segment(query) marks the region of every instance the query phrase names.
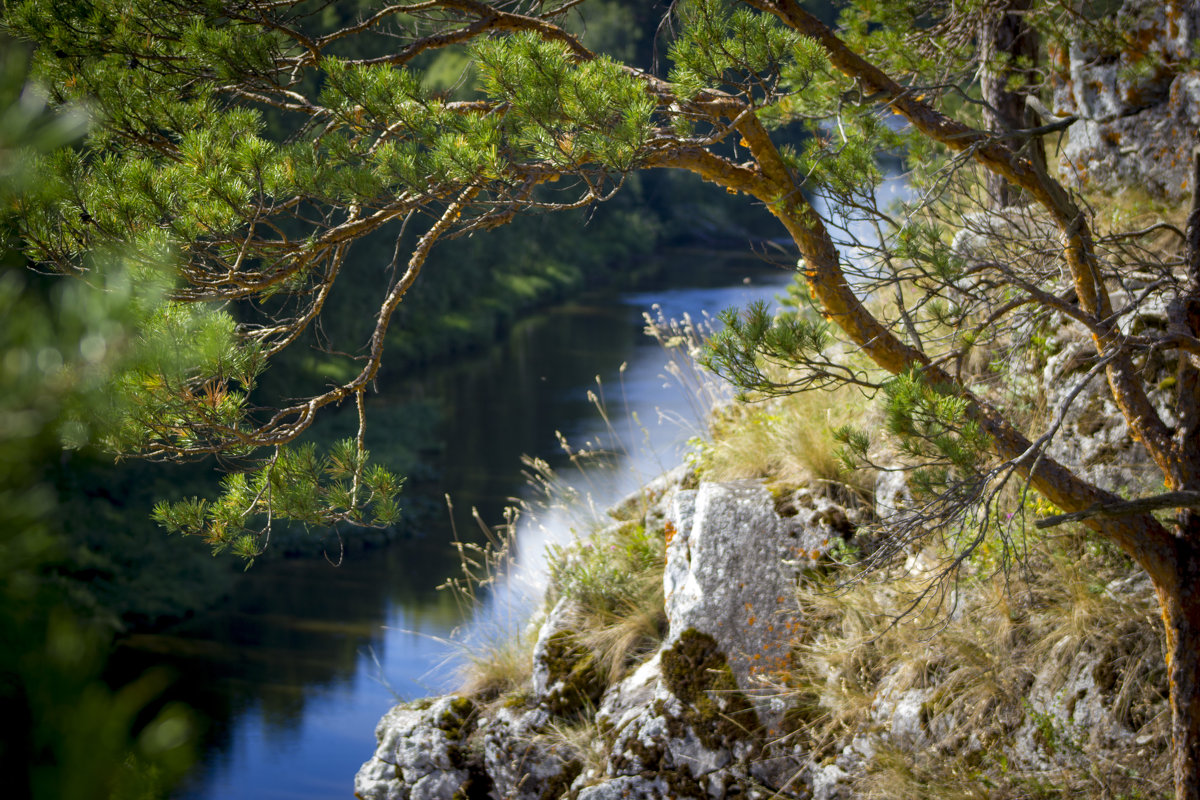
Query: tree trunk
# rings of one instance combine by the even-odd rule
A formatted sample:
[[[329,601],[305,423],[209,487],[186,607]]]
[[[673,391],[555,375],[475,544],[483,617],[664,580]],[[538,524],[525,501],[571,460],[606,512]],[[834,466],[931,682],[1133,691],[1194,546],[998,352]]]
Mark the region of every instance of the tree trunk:
[[[1200,800],[1200,545],[1200,513],[1188,510],[1180,513],[1174,544],[1174,563],[1151,571],[1157,591],[1166,634],[1167,662],[1172,720],[1173,772],[1176,800]]]
[[[1036,67],[1038,60],[1038,35],[1024,19],[1032,0],[1009,0],[1002,9],[987,15],[980,26],[980,60],[983,66],[981,80],[982,97],[986,104],[985,113],[990,131],[999,135],[1014,130],[1037,127],[1037,115],[1025,104],[1026,90],[1010,91],[1009,80],[1020,79],[1027,88],[1037,80]],[[1001,175],[989,171],[987,178],[987,192],[997,208],[1015,204],[1019,192]],[[1043,142],[1037,137],[1026,141],[1010,138],[1008,144],[1015,150],[1025,149],[1025,153],[1038,168],[1044,170],[1046,162]]]
[[[1173,568],[1167,580],[1160,584],[1154,575],[1166,628],[1172,717],[1173,760],[1176,800],[1200,800],[1200,509],[1183,509],[1178,513],[1175,531]],[[1176,411],[1179,419],[1174,436],[1176,472],[1169,476],[1170,484],[1189,489],[1200,488],[1200,360],[1186,353],[1180,353],[1177,371]],[[1193,152],[1193,195],[1185,236],[1186,290],[1171,304],[1170,323],[1173,328],[1193,336],[1200,334],[1200,183],[1200,149],[1199,145]]]

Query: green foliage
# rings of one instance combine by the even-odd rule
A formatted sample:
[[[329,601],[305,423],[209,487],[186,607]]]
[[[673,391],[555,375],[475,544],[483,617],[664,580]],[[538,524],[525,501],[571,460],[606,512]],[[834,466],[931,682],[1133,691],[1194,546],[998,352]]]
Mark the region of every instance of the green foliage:
[[[739,84],[748,77],[768,85],[777,81],[785,67],[794,74],[789,79],[798,83],[825,63],[823,51],[781,24],[772,16],[755,12],[743,6],[732,8],[728,0],[692,0],[679,7],[681,33],[669,50],[674,65],[670,76],[682,98],[691,98],[702,90],[729,82]]]
[[[818,357],[830,342],[829,326],[806,312],[786,311],[771,316],[765,303],[760,300],[741,312],[729,308],[721,314],[722,329],[709,340],[701,361],[706,368],[723,376],[742,389],[768,394],[790,393],[795,390],[796,382],[790,380],[782,385],[767,365],[795,365],[809,362]]]
[[[575,64],[564,44],[546,41],[531,33],[477,41],[472,50],[487,95],[511,107],[506,116],[510,144],[521,156],[542,160],[550,165],[566,168],[592,162],[620,172],[630,168],[648,134],[648,123],[655,104],[640,82],[607,57]]]
[[[886,431],[895,437],[901,453],[925,466],[913,473],[911,484],[914,492],[925,496],[942,495],[952,491],[952,487],[973,484],[986,462],[991,438],[969,414],[969,401],[951,387],[931,385],[915,370],[897,376],[884,385]]]
[[[550,572],[552,591],[558,597],[569,597],[589,612],[610,613],[622,611],[645,590],[642,578],[646,573],[661,574],[665,557],[663,537],[660,532],[649,532],[640,524],[625,524],[603,535],[597,534],[567,548],[554,548],[550,558]]]
[[[265,364],[260,347],[237,337],[236,324],[228,312],[200,305],[165,302],[151,308],[146,318],[139,320],[139,335],[136,343],[137,359],[115,376],[112,395],[118,404],[110,431],[103,439],[116,453],[152,449],[157,441],[170,441],[186,447],[204,443],[207,430],[232,431],[247,424],[247,398]],[[232,448],[230,455],[245,454]]]
[[[640,522],[626,522],[606,528],[570,546],[552,549],[548,560],[551,586],[549,598],[566,598],[573,615],[574,631],[569,639],[585,653],[594,653],[605,682],[612,685],[631,667],[655,650],[667,630],[661,578],[665,563],[665,537],[663,531],[649,530]]]
[[[169,532],[200,536],[218,552],[228,549],[251,564],[269,542],[273,520],[282,519],[325,528],[343,520],[376,527],[394,524],[400,512],[396,499],[403,482],[379,464],[367,465],[368,453],[353,440],[344,440],[333,445],[328,454],[319,455],[314,444],[277,448],[272,458],[252,470],[229,474],[223,479],[221,496],[213,502],[194,497],[175,502],[162,501],[154,507],[153,518]]]
[[[860,109],[857,113],[851,110],[841,113],[836,131],[831,131],[814,124],[811,138],[807,140],[801,154],[788,156],[789,166],[804,178],[806,185],[827,192],[834,198],[869,197],[874,189],[880,185],[883,177],[877,162],[880,153],[896,149],[902,139],[870,111]]]
[[[84,441],[103,429],[103,420],[88,412],[103,399],[109,373],[125,362],[134,293],[116,265],[99,285],[38,278],[8,248],[13,193],[34,181],[29,155],[62,144],[77,127],[77,119],[47,113],[33,88],[26,86],[22,51],[5,40],[0,45],[0,215],[0,231],[4,236],[0,258],[0,396],[0,642],[0,716],[4,729],[0,744],[0,761],[10,795],[34,798],[102,798],[164,795],[189,761],[191,725],[182,708],[167,707],[147,721],[146,705],[162,691],[165,676],[152,674],[113,690],[100,676],[109,641],[106,630],[63,597],[56,573],[67,559],[65,538],[54,524],[54,494],[48,478],[60,456],[63,437]]]
[[[954,253],[950,247],[944,240],[944,232],[942,228],[913,218],[897,231],[894,241],[895,256],[942,283],[951,284],[961,276],[963,269],[963,259]]]

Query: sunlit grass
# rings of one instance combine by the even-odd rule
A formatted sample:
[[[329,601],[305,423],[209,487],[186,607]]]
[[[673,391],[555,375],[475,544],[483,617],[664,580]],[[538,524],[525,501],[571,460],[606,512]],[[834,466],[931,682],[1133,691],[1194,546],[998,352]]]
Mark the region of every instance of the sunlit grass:
[[[1122,555],[1090,545],[1082,532],[1026,542],[1026,558],[1003,579],[984,556],[969,565],[943,606],[918,605],[901,617],[925,584],[915,572],[863,575],[841,572],[800,586],[797,597],[805,623],[796,640],[796,667],[779,681],[778,691],[799,709],[787,738],[818,754],[836,755],[854,736],[880,727],[873,716],[881,696],[895,697],[912,689],[928,690],[921,711],[928,741],[915,749],[889,745],[878,751],[855,786],[856,796],[898,800],[917,796],[947,800],[962,798],[1117,796],[1153,796],[1166,790],[1169,758],[1163,643],[1153,593]],[[1063,723],[1028,700],[1035,684],[1043,695],[1066,691],[1080,664],[1096,663],[1091,679],[1099,686],[1116,721],[1131,731],[1141,746],[1114,755],[1099,732]],[[1010,753],[1016,731],[1033,720],[1036,740],[1056,765],[1054,777],[1017,769]]]

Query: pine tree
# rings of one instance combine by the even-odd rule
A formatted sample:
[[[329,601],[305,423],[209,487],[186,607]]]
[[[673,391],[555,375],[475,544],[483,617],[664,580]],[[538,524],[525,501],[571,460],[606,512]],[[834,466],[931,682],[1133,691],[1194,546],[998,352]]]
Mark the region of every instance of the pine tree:
[[[1192,214],[1179,264],[1150,258],[1131,229],[1099,235],[1089,210],[1044,167],[1041,139],[1071,125],[1073,118],[1036,121],[998,103],[1046,93],[1027,35],[1000,36],[1010,22],[1051,39],[1068,35],[1122,39],[1112,20],[1047,3],[861,2],[845,15],[838,35],[793,0],[691,0],[675,6],[665,72],[646,72],[590,50],[567,27],[577,2],[422,0],[340,15],[321,5],[243,0],[46,3],[5,1],[4,28],[35,45],[39,75],[55,103],[88,102],[98,125],[86,145],[35,158],[44,183],[14,205],[31,256],[61,273],[90,276],[94,254],[121,247],[173,263],[176,277],[142,322],[146,349],[171,355],[120,376],[125,401],[111,427],[113,448],[164,459],[221,453],[259,461],[256,471],[234,475],[219,500],[160,509],[162,520],[253,556],[272,516],[385,521],[395,513],[396,478],[367,464],[361,436],[324,457],[299,441],[323,407],[362,400],[380,369],[390,320],[439,242],[500,227],[518,215],[584,207],[608,199],[635,170],[680,169],[749,199],[777,219],[794,245],[813,312],[768,317],[761,309],[731,319],[710,360],[749,388],[773,392],[849,382],[886,392],[890,425],[922,470],[930,526],[955,523],[1010,481],[1023,482],[1133,558],[1151,576],[1158,591],[1169,649],[1177,798],[1200,799],[1200,517],[1192,508],[1200,476],[1200,209]],[[968,355],[1051,312],[1086,326],[1095,344],[1094,375],[1106,374],[1109,393],[1171,492],[1134,505],[1074,473],[1045,453],[1054,430],[1034,430],[963,376]],[[283,408],[254,408],[252,391],[263,366],[319,320],[356,240],[398,220],[412,233],[379,268],[392,274],[366,342],[338,346],[359,356],[357,374]],[[977,203],[986,185],[1027,205],[1043,231],[1037,247],[999,255],[968,273],[946,240],[944,220],[990,205]],[[879,205],[880,153],[904,151],[925,202],[896,214]],[[1170,416],[1157,410],[1141,365],[1147,353],[1171,353],[1180,363]],[[454,96],[429,89],[420,69],[432,54],[457,48],[469,66]],[[1172,304],[1170,329],[1129,333],[1121,325],[1153,297]],[[851,242],[869,249],[868,259],[843,255],[837,218],[866,224],[883,236]],[[1152,275],[1154,288],[1114,304],[1113,293],[1129,264]],[[764,366],[774,360],[803,376],[780,388]],[[856,358],[838,358],[827,345],[836,332]],[[1169,525],[1148,512],[1146,506],[1180,509]],[[823,217],[812,201],[818,193],[840,217]],[[866,448],[861,432],[846,431],[849,450]],[[1183,69],[1162,55],[1146,68]]]

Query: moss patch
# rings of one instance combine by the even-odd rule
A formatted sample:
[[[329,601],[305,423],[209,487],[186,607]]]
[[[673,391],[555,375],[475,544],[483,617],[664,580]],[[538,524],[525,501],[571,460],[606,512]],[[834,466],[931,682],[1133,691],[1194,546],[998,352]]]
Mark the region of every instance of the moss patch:
[[[684,706],[686,712],[680,722],[689,725],[706,748],[713,749],[730,748],[737,741],[759,739],[760,727],[756,713],[746,697],[739,690],[732,670],[714,638],[693,628],[683,632],[675,645],[662,654],[662,673],[665,684]]]
[[[797,486],[789,482],[783,481],[769,483],[766,487],[772,497],[775,513],[782,518],[788,518],[798,515],[799,509],[796,503],[796,494]]]
[[[564,716],[584,710],[595,705],[606,687],[596,655],[590,650],[577,642],[573,633],[569,631],[561,631],[551,636],[546,643],[544,661],[550,673],[549,684],[552,688],[543,703],[556,716]]]
[[[447,738],[452,741],[462,741],[469,733],[476,709],[475,702],[465,697],[454,697],[451,701],[448,709],[443,712],[435,724],[438,729],[444,732]]]

